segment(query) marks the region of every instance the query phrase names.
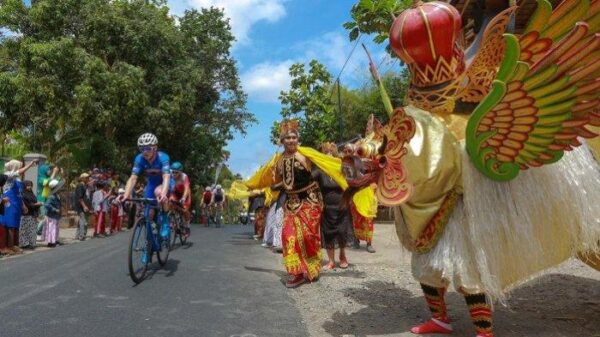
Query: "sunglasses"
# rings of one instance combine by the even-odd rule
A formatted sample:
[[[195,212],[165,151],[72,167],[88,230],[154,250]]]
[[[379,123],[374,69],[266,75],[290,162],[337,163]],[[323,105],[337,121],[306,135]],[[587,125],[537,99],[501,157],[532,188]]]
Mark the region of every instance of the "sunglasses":
[[[175,174],[179,174],[182,172],[178,170],[172,170],[172,173]]]
[[[138,149],[142,152],[152,152],[154,150],[154,146],[143,146]]]

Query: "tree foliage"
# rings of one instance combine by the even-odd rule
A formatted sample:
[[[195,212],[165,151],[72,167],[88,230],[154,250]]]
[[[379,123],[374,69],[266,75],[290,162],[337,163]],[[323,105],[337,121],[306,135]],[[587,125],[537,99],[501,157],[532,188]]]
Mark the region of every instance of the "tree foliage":
[[[279,99],[280,99],[282,107],[281,114],[284,119],[298,119],[301,131],[303,144],[309,146],[315,146],[332,138],[335,133],[335,106],[331,98],[332,76],[323,64],[316,60],[312,60],[309,65],[309,70],[305,71],[305,65],[301,63],[291,65],[289,73],[292,78],[289,91],[281,92]],[[276,122],[272,129],[272,140],[276,143],[279,133],[279,124]]]
[[[323,142],[328,141],[340,142],[351,139],[364,134],[369,115],[374,114],[381,122],[387,122],[387,115],[377,86],[373,81],[361,89],[350,89],[342,86],[339,91],[340,96],[338,105],[338,91],[330,73],[323,64],[313,59],[309,65],[310,70],[306,72],[304,64],[295,64],[290,67],[290,74],[292,78],[289,91],[281,93],[280,98],[282,106],[281,116],[285,119],[295,118],[299,120],[302,145],[317,147]],[[400,73],[385,73],[382,80],[388,92],[393,106],[401,106],[409,85],[409,72],[405,70]],[[274,143],[278,143],[279,123],[275,122],[271,131],[271,138]]]
[[[345,22],[343,26],[349,31],[349,37],[351,41],[356,40],[360,34],[374,34],[373,42],[380,44],[388,40],[389,36],[389,31],[396,16],[402,11],[410,7],[413,1],[411,0],[360,0],[351,8],[351,15],[352,21]]]
[[[161,142],[160,146],[175,160],[182,161],[196,180],[201,183],[209,182],[211,173],[209,167],[222,159],[222,150],[235,131],[244,132],[246,125],[255,119],[245,108],[246,96],[241,89],[236,63],[229,53],[234,40],[229,22],[220,9],[212,8],[186,11],[177,21],[170,15],[164,1],[126,0],[37,0],[29,8],[20,0],[4,0],[0,12],[0,26],[15,32],[14,36],[0,40],[0,110],[3,116],[0,126],[3,130],[20,130],[29,147],[49,155],[51,159],[78,168],[100,165],[127,168],[136,150],[136,139],[142,132],[154,132]]]

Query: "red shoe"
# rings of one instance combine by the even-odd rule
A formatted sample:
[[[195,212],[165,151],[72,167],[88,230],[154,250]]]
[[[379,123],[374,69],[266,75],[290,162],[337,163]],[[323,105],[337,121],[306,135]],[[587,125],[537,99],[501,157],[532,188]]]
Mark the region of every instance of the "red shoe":
[[[435,318],[431,318],[430,320],[420,325],[411,328],[411,332],[415,334],[428,334],[432,333],[445,334],[451,334],[453,331],[452,327],[448,319],[441,320]]]
[[[493,337],[493,333],[480,333],[475,337]]]
[[[286,287],[289,288],[295,288],[306,282],[308,282],[307,281],[301,273],[300,275],[296,275],[293,279],[291,279],[286,282]]]

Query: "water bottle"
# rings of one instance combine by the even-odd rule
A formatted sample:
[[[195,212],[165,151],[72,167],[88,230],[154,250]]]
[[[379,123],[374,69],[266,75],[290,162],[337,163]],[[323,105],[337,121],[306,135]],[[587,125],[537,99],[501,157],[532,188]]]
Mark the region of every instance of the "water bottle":
[[[158,228],[156,223],[154,222],[152,222],[151,225],[152,229],[152,233],[153,235],[157,235],[158,233]]]

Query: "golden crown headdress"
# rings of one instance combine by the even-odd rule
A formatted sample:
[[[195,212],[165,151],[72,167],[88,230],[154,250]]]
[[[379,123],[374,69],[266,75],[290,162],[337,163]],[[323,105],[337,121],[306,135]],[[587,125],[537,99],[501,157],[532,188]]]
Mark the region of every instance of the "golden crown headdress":
[[[299,128],[298,121],[296,120],[285,120],[280,123],[280,137],[282,137],[286,135],[291,132],[295,133],[299,136]]]
[[[321,144],[321,152],[330,152],[336,155],[337,155],[337,146],[335,143],[331,142],[325,142]]]

